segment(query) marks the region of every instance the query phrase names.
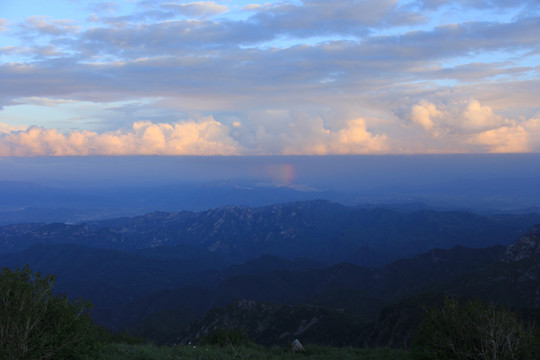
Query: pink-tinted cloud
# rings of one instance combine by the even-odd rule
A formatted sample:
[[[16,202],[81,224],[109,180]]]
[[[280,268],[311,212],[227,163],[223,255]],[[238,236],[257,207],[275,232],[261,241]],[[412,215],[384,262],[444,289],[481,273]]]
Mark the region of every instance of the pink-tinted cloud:
[[[438,110],[434,104],[424,101],[414,106],[413,105],[411,117],[413,122],[421,126],[427,131],[431,130],[434,126],[433,118],[439,118],[443,116],[442,112]]]
[[[200,2],[194,2],[182,4],[167,4],[163,5],[164,8],[174,10],[186,16],[192,17],[196,17],[209,16],[221,14],[226,12],[229,10],[226,6],[218,4],[212,1],[202,1]]]
[[[495,129],[484,131],[477,135],[473,141],[475,143],[486,147],[487,152],[494,153],[515,153],[528,152],[531,150],[528,143],[528,135],[526,130],[523,126],[519,125],[517,126],[503,126]]]
[[[481,105],[477,100],[473,100],[469,102],[467,107],[463,115],[464,119],[463,118],[462,126],[466,129],[470,130],[474,130],[491,129],[500,125],[504,122],[503,118],[493,113],[492,109],[488,106]]]
[[[292,137],[288,138],[283,153],[287,155],[316,155],[339,154],[367,154],[391,152],[390,148],[387,142],[387,137],[383,134],[377,135],[367,130],[365,120],[359,118],[348,121],[345,127],[334,131],[325,128],[322,122],[318,121],[309,121],[310,127],[305,127],[296,131]]]
[[[16,126],[3,123],[0,122],[0,136],[3,134],[8,134],[17,131],[23,131],[28,127],[24,126]]]
[[[0,119],[11,124],[25,123],[29,118],[37,128],[27,129],[5,127],[0,142],[4,154],[202,154],[210,153],[275,154],[319,154],[518,151],[525,148],[537,151],[538,128],[530,118],[537,118],[540,79],[537,66],[540,40],[540,8],[529,8],[538,1],[458,1],[454,7],[451,1],[400,2],[395,0],[365,1],[286,0],[241,8],[229,2],[199,1],[142,1],[89,4],[65,0],[80,9],[100,15],[79,13],[70,20],[56,18],[52,7],[50,17],[37,16],[0,19],[0,35],[6,44],[0,49],[0,108],[9,109]],[[172,124],[169,119],[197,119],[202,114],[213,114],[213,121],[190,121]],[[71,14],[62,10],[61,17]],[[41,113],[40,106],[49,107]]]
[[[0,136],[0,156],[68,156],[91,155],[232,155],[240,152],[240,145],[229,136],[229,129],[210,117],[201,120],[170,124],[166,123],[136,122],[130,130],[99,133],[91,131],[72,131],[68,133],[61,133],[54,129],[46,129],[34,126],[22,131],[13,131]]]

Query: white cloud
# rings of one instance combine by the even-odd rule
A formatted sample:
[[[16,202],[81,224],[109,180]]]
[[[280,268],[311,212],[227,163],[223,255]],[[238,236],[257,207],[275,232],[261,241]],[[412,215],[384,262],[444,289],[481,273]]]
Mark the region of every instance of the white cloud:
[[[520,125],[516,126],[504,126],[494,129],[482,132],[474,138],[473,143],[484,146],[489,153],[513,153],[528,152],[531,150],[528,143],[528,135],[526,130],[523,126]]]
[[[18,131],[22,131],[27,129],[27,126],[22,126],[12,125],[0,122],[0,137],[2,134],[6,134]]]
[[[443,115],[443,113],[437,109],[437,108],[434,104],[424,101],[423,101],[418,104],[413,106],[411,116],[413,122],[421,126],[427,131],[431,130],[434,126],[433,118],[441,118]]]
[[[362,154],[385,153],[391,151],[387,142],[387,138],[384,134],[380,135],[376,135],[366,129],[366,123],[364,119],[359,118],[348,121],[344,127],[336,130],[330,130],[325,127],[321,119],[313,119],[307,118],[301,119],[295,118],[294,126],[287,134],[281,137],[283,152],[286,155],[316,155],[339,154]]]
[[[459,23],[459,14],[452,14],[453,26],[419,5],[391,0],[374,1],[325,0],[283,1],[245,5],[243,15],[236,5],[229,8],[213,1],[160,1],[131,1],[132,6],[97,4],[115,13],[99,23],[76,22],[41,16],[30,17],[18,28],[11,18],[6,35],[6,46],[0,49],[0,108],[18,104],[53,106],[68,102],[93,102],[97,110],[89,114],[75,106],[56,106],[34,122],[45,128],[17,129],[4,128],[1,142],[5,151],[27,153],[88,154],[161,153],[200,153],[305,154],[388,152],[519,151],[526,148],[538,151],[538,126],[530,118],[537,108],[540,79],[536,66],[540,33],[537,16],[515,17],[504,21],[489,15],[505,9],[477,6],[488,1],[460,2],[461,12],[472,6],[483,21]],[[29,107],[11,107],[9,122],[20,122],[31,117]],[[168,124],[168,120],[196,118],[201,114],[215,114],[217,120]],[[89,130],[116,130],[103,133],[88,131],[64,132],[85,127]],[[434,9],[448,1],[425,1]],[[135,106],[110,108],[118,100]],[[5,30],[8,20],[0,19],[0,31]],[[134,122],[133,129],[115,131]],[[268,110],[274,115],[256,117]],[[517,1],[518,7],[532,2]],[[416,18],[407,11],[418,10]],[[11,116],[27,109],[14,120]],[[59,125],[64,129],[47,129]]]
[[[47,129],[39,127],[31,127],[23,131],[12,131],[0,136],[0,156],[66,156],[89,155],[232,155],[241,152],[240,145],[229,136],[229,129],[209,116],[198,121],[190,121],[171,124],[165,123],[138,122],[133,124],[132,130],[101,133],[89,131],[72,131],[68,133],[60,133],[55,129]]]
[[[204,1],[202,2],[194,2],[182,4],[164,4],[163,7],[165,8],[174,10],[186,16],[193,17],[199,17],[216,15],[228,12],[227,6],[218,4],[212,1]]]
[[[503,118],[494,114],[492,110],[489,106],[482,105],[476,100],[471,100],[468,104],[466,110],[464,111],[463,118],[462,126],[466,129],[471,130],[479,130],[492,128],[496,127],[504,122]]]
[[[253,11],[258,10],[262,8],[262,5],[258,4],[247,4],[249,5],[245,5],[242,9],[246,11]]]
[[[389,148],[386,142],[387,139],[385,135],[374,135],[367,130],[365,121],[362,119],[355,119],[348,122],[347,127],[336,133],[332,142],[331,140],[329,148],[331,153],[340,154],[360,154],[381,153],[388,152]]]
[[[37,31],[42,34],[51,35],[60,35],[73,34],[78,32],[82,27],[75,25],[74,21],[67,19],[52,19],[47,16],[36,15],[28,18],[23,26],[31,30]]]
[[[536,152],[540,152],[540,117],[536,117],[530,119],[523,124],[523,126],[526,130],[528,134],[529,151]]]

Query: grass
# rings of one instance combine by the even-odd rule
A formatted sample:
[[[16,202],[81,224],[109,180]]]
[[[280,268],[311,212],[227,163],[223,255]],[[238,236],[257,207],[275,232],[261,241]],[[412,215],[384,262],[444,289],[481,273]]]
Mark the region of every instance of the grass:
[[[294,353],[284,348],[268,348],[252,344],[240,347],[230,345],[225,347],[214,346],[214,345],[161,347],[149,344],[145,345],[135,345],[115,343],[105,345],[101,350],[100,356],[94,360],[269,360],[288,359],[311,360],[405,360],[412,359],[407,351],[396,349],[337,348],[322,346],[306,346],[306,353]]]

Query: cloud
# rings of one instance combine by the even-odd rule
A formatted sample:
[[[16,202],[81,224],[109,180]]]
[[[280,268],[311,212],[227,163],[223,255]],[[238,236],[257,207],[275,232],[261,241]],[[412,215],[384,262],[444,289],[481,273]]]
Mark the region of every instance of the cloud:
[[[59,105],[62,104],[73,103],[77,102],[73,100],[68,100],[55,98],[37,97],[28,97],[30,98],[25,98],[20,100],[22,103],[42,106],[46,106],[50,107]]]
[[[266,154],[272,149],[269,153],[289,155],[309,155],[385,153],[390,151],[387,141],[387,137],[383,134],[378,135],[374,134],[367,129],[365,120],[360,118],[350,120],[342,127],[332,130],[326,127],[322,119],[312,117],[305,113],[300,113],[292,116],[289,120],[289,125],[285,133],[281,126],[274,129],[270,127],[264,128],[259,127],[256,136],[256,142],[264,144],[266,148],[258,151]]]
[[[1,18],[0,19],[0,32],[4,32],[7,31],[7,27],[9,23],[9,21],[5,19]]]
[[[72,131],[68,133],[61,133],[54,129],[47,129],[34,126],[25,130],[5,129],[9,131],[0,136],[0,156],[68,156],[91,155],[232,155],[241,152],[239,144],[229,136],[229,129],[209,116],[198,121],[190,121],[171,124],[165,123],[138,122],[133,124],[132,129],[125,131],[117,131],[101,133],[90,131]]]
[[[247,4],[249,5],[245,5],[242,9],[246,11],[253,11],[258,10],[262,8],[262,5],[258,4]]]
[[[290,132],[284,134],[279,126],[258,127],[255,134],[231,135],[230,128],[210,117],[203,118],[198,121],[189,121],[173,123],[153,123],[148,121],[134,122],[130,130],[119,130],[100,133],[92,131],[71,131],[63,134],[56,129],[47,129],[35,126],[27,128],[10,126],[6,124],[0,124],[0,156],[73,156],[96,155],[259,155],[267,154],[286,155],[364,154],[389,152],[386,135],[375,135],[367,130],[365,119],[352,119],[344,127],[333,131],[325,128],[321,120],[313,122],[304,114],[298,114],[297,118],[303,118],[291,125]],[[237,131],[250,131],[237,122],[233,122],[232,127]],[[246,140],[246,136],[254,136],[254,141],[250,145]]]
[[[528,120],[522,125],[526,130],[528,134],[529,151],[534,152],[540,152],[540,117],[536,117]]]
[[[525,5],[529,6],[533,5],[537,6],[536,0],[529,0],[516,2],[504,0],[473,0],[475,1],[467,0],[424,0],[419,2],[424,8],[431,9],[436,9],[443,6],[454,6],[459,5],[460,8],[493,9],[503,10],[510,8],[519,8]]]
[[[503,118],[494,114],[492,110],[489,106],[484,106],[480,104],[477,100],[471,100],[468,105],[463,115],[464,121],[463,119],[462,125],[465,129],[472,130],[479,130],[489,128],[493,128],[499,125],[504,122]]]
[[[503,126],[495,129],[482,132],[474,138],[473,143],[482,145],[486,148],[487,152],[494,153],[512,153],[529,152],[531,149],[528,143],[528,136],[527,132],[523,126],[518,125],[516,126]]]
[[[406,140],[399,149],[395,144],[391,151],[401,151],[411,153],[503,153],[536,152],[540,150],[540,121],[535,116],[527,120],[516,118],[506,118],[496,113],[491,106],[486,105],[475,99],[467,101],[459,101],[451,102],[437,106],[424,100],[412,107],[411,116],[413,122],[421,126],[426,132],[420,135],[416,134],[408,134],[402,137]],[[416,145],[409,140],[416,138]],[[437,121],[432,121],[435,114]]]
[[[203,2],[194,2],[183,4],[166,4],[162,5],[164,8],[174,10],[181,14],[189,17],[193,17],[198,18],[198,17],[211,16],[226,13],[228,10],[227,6],[217,4],[212,1],[207,1]]]
[[[349,121],[346,128],[342,129],[332,136],[333,138],[329,146],[330,153],[337,154],[368,154],[389,152],[389,148],[386,142],[387,138],[385,135],[374,135],[366,129],[366,122],[362,119],[355,119],[350,121]]]
[[[74,21],[66,19],[52,19],[47,16],[36,15],[28,18],[23,26],[27,31],[34,31],[39,33],[43,35],[64,35],[77,33],[82,27],[75,25]]]
[[[379,27],[384,19],[396,10],[396,0],[379,0],[376,7],[370,1],[360,1],[338,0],[331,1],[311,0],[304,0],[300,6],[284,2],[273,5],[261,7],[259,12],[249,18],[249,22],[256,22],[262,29],[274,31],[278,34],[286,34],[290,36],[305,37],[336,34],[360,36],[369,33],[368,27]]]
[[[441,118],[443,115],[441,111],[439,111],[435,105],[431,103],[423,101],[423,102],[413,106],[411,116],[413,122],[421,126],[427,131],[431,130],[434,126],[433,118]]]
[[[50,106],[71,102],[70,106],[57,106],[31,123],[41,126],[1,136],[4,148],[13,151],[24,136],[48,139],[33,149],[28,142],[21,145],[29,153],[94,153],[207,153],[222,147],[226,153],[265,154],[418,152],[491,151],[495,149],[519,149],[518,140],[526,132],[528,149],[538,149],[533,135],[538,133],[531,119],[537,110],[540,85],[537,60],[540,37],[540,18],[533,14],[512,16],[522,10],[516,6],[503,15],[504,1],[460,1],[456,8],[447,0],[426,0],[424,5],[390,0],[376,1],[324,0],[284,1],[228,9],[212,1],[159,1],[132,1],[129,6],[112,6],[113,2],[96,4],[111,13],[91,24],[40,16],[27,18],[21,25],[10,20],[6,46],[0,49],[0,108],[9,109],[9,121],[20,122],[30,117],[26,112],[13,120],[18,111],[36,111],[35,105]],[[197,119],[202,113],[216,116],[203,130],[199,121],[169,124],[169,119]],[[201,148],[176,132],[176,127],[200,140]],[[460,21],[462,10],[467,17],[478,14],[478,21]],[[203,135],[211,133],[216,144],[213,149]],[[535,1],[518,1],[518,6],[528,7]],[[91,112],[83,103],[93,102]],[[8,20],[0,20],[0,27],[5,26]],[[133,122],[142,126],[129,128]]]
[[[1,123],[0,121],[0,136],[3,134],[7,134],[18,131],[23,131],[27,129],[27,127],[25,126],[9,125],[11,124]]]

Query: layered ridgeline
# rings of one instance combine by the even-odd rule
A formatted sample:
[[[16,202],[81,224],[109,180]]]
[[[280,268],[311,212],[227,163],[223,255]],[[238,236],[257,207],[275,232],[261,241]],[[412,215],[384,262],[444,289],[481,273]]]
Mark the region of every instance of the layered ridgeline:
[[[188,212],[170,213],[158,212],[131,218],[124,218],[73,225],[57,223],[51,224],[21,224],[0,227],[0,252],[16,252],[36,243],[55,244],[72,243],[89,247],[130,251],[160,247],[172,247],[183,246],[181,250],[172,253],[185,252],[186,246],[206,250],[238,263],[267,254],[293,259],[301,257],[331,264],[345,261],[364,266],[380,266],[397,259],[416,255],[434,248],[450,248],[457,245],[479,248],[499,244],[508,244],[534,224],[540,222],[540,214],[516,215],[482,216],[460,211],[435,211],[429,210],[411,211],[379,207],[349,207],[325,201],[308,201],[257,208],[228,207],[199,212]],[[165,257],[171,251],[167,250],[162,252]]]
[[[74,298],[83,297],[95,303],[93,318],[116,331],[125,328],[159,342],[173,343],[195,341],[209,331],[220,327],[245,329],[254,340],[267,345],[285,343],[299,336],[308,341],[337,345],[381,345],[406,346],[427,305],[441,304],[445,293],[455,296],[481,295],[485,300],[503,302],[513,306],[537,306],[531,295],[537,290],[537,228],[506,250],[507,246],[534,224],[540,222],[539,215],[486,217],[463,212],[408,211],[385,208],[355,208],[318,201],[259,208],[225,208],[196,213],[155,213],[144,216],[77,225],[49,224],[10,225],[0,228],[0,242],[13,252],[0,255],[0,266],[17,267],[28,263],[34,270],[57,275],[57,289]],[[410,258],[388,262],[399,257]],[[373,261],[372,253],[380,256]]]

